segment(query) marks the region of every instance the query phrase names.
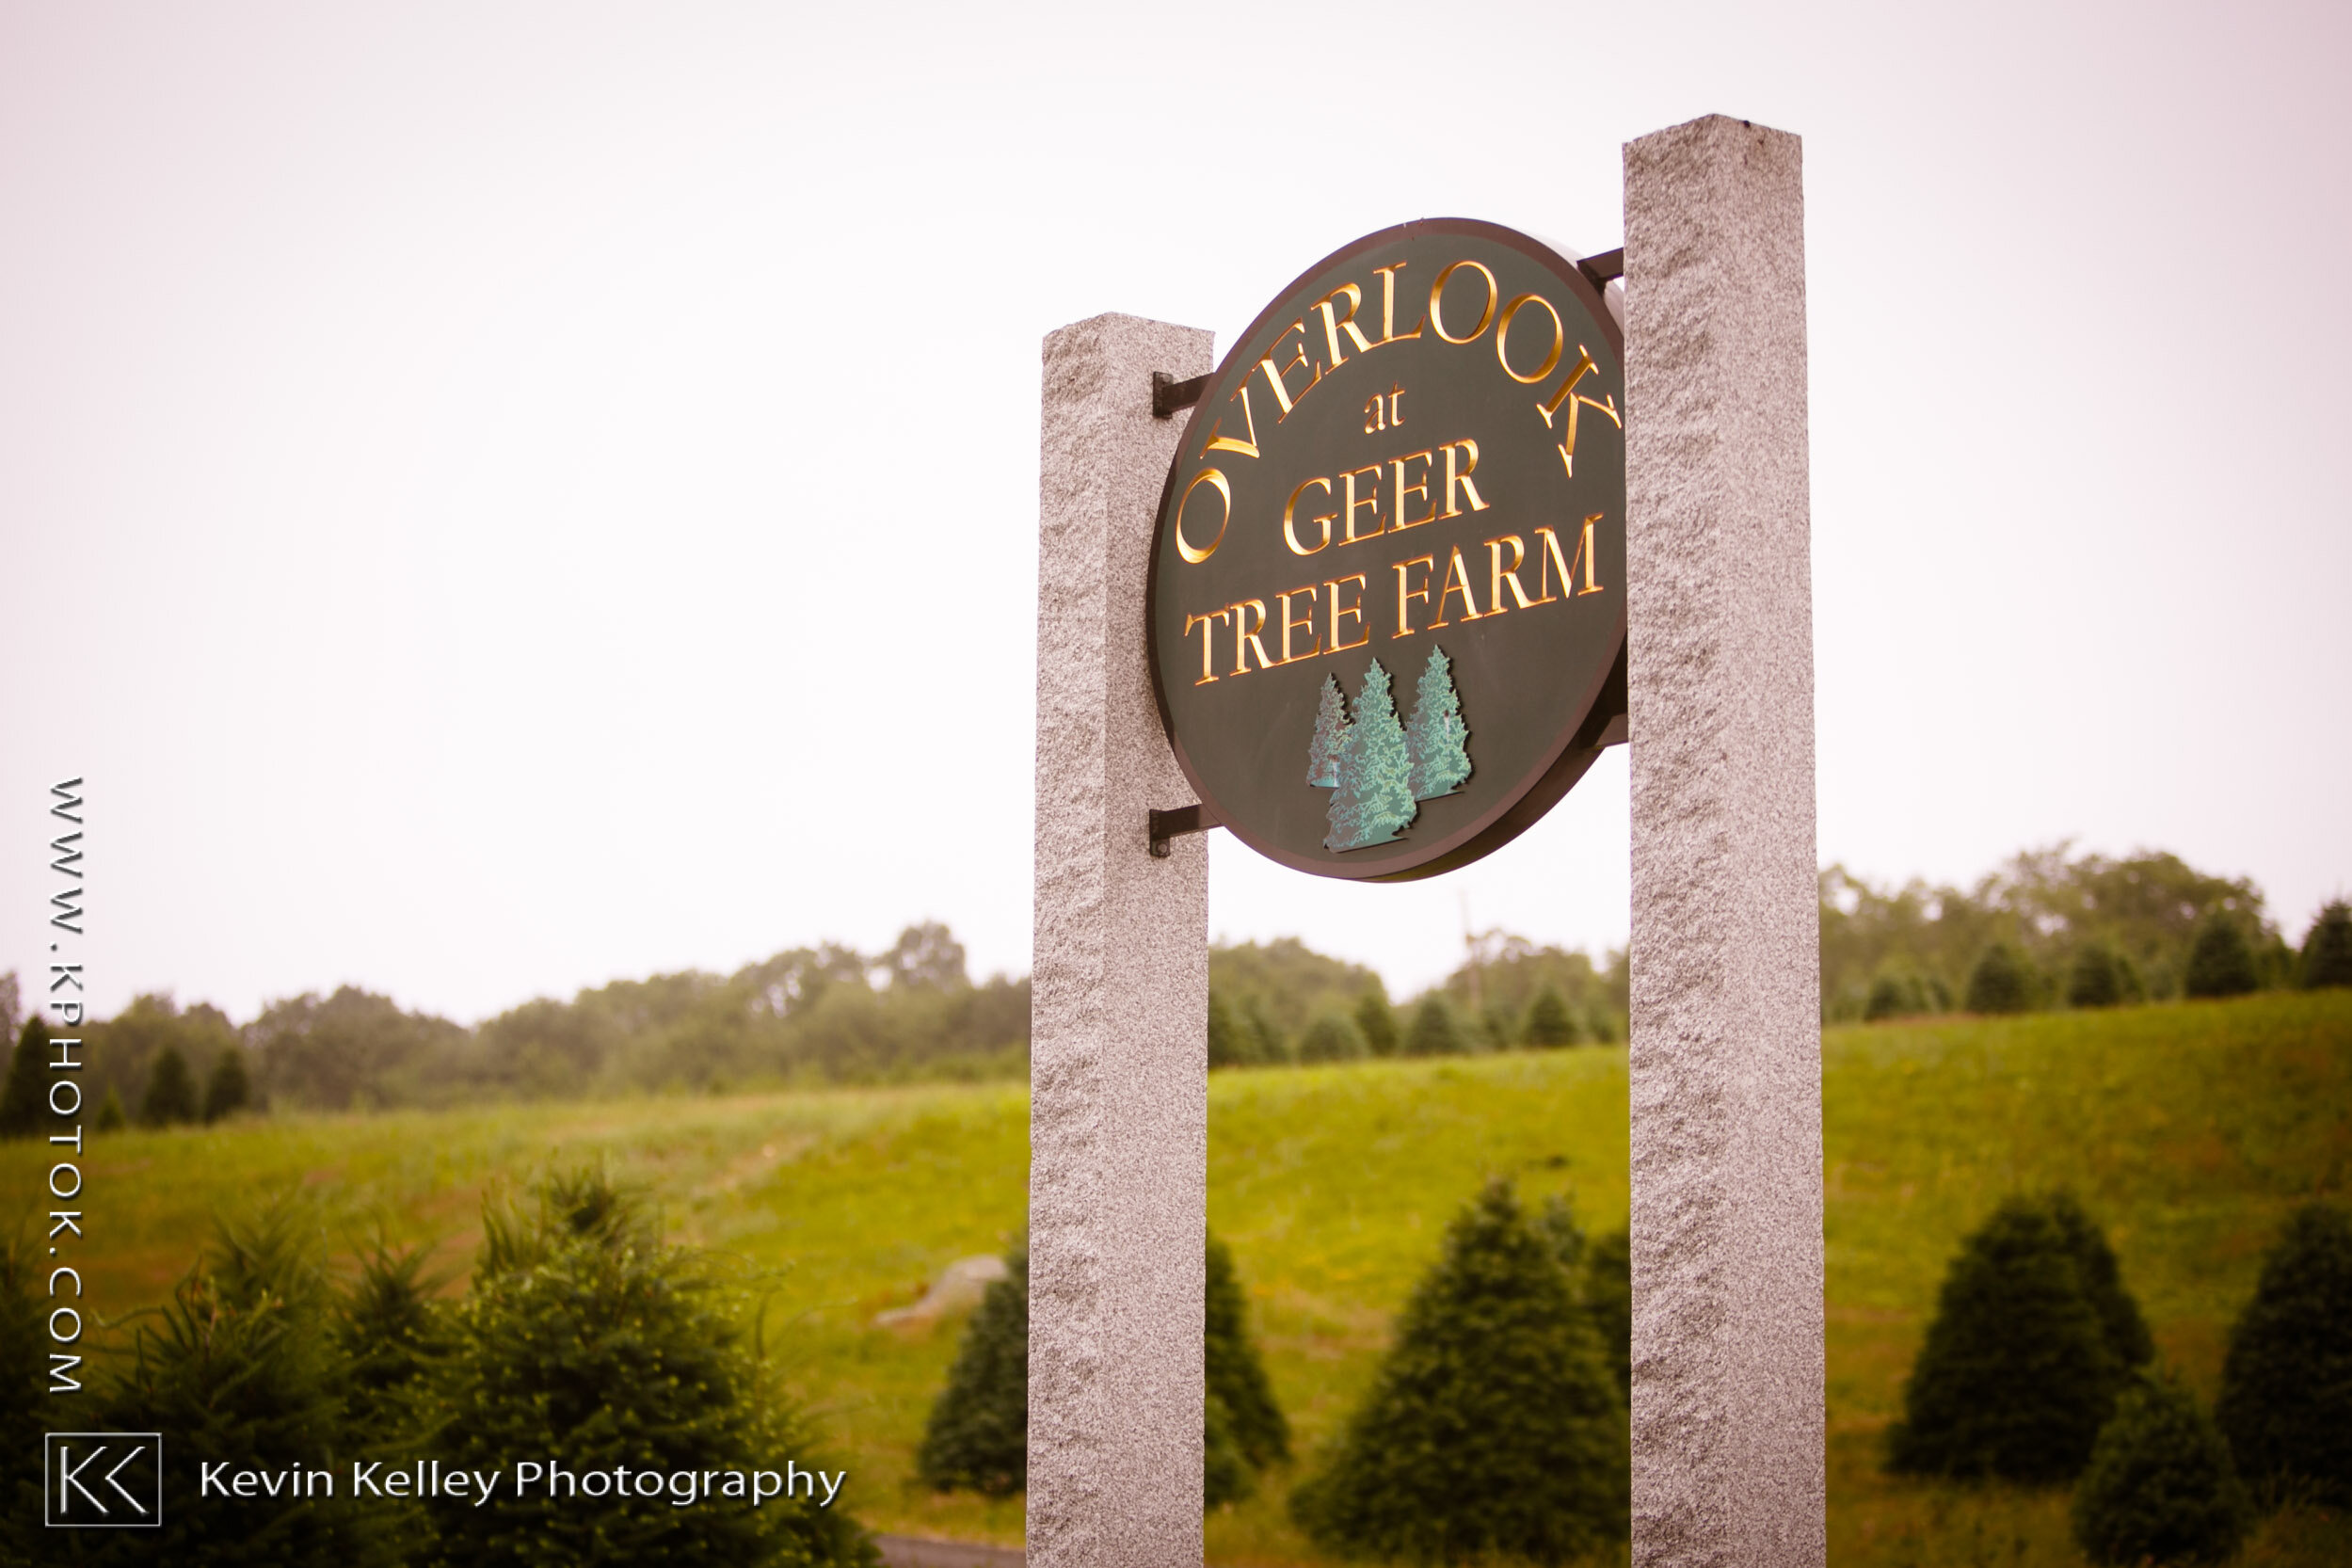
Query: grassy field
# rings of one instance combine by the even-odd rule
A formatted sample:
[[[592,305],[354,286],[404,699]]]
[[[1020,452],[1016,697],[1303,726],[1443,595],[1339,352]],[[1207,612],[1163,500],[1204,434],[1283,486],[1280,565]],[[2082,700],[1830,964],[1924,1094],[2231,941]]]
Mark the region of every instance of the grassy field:
[[[2063,1495],[1896,1483],[1879,1473],[1875,1453],[1953,1246],[2006,1192],[2065,1182],[2104,1220],[2165,1354],[2210,1397],[2226,1333],[2278,1219],[2300,1196],[2341,1192],[2352,1169],[2352,995],[2335,993],[1997,1021],[1943,1020],[1835,1030],[1825,1038],[1832,1560],[1844,1564],[2072,1563]],[[94,1145],[86,1201],[92,1236],[82,1262],[92,1303],[110,1311],[158,1299],[187,1265],[215,1211],[290,1185],[314,1192],[341,1245],[375,1229],[437,1238],[453,1264],[471,1255],[483,1191],[550,1162],[597,1158],[659,1194],[675,1238],[731,1254],[776,1276],[767,1336],[795,1389],[824,1419],[860,1518],[881,1529],[1017,1543],[1019,1505],[931,1496],[910,1482],[911,1454],[961,1324],[903,1332],[872,1327],[956,1257],[1001,1249],[1022,1221],[1027,1096],[1016,1086],[944,1086],[257,1122],[220,1131],[122,1134]],[[1308,1456],[1332,1436],[1370,1374],[1387,1327],[1453,1210],[1489,1174],[1514,1176],[1526,1195],[1568,1192],[1590,1227],[1621,1224],[1627,1206],[1624,1053],[1591,1048],[1538,1055],[1218,1074],[1211,1081],[1210,1212],[1250,1287],[1275,1385]],[[1313,1558],[1283,1517],[1283,1476],[1257,1497],[1209,1521],[1212,1561],[1273,1564]],[[2246,1560],[2277,1564],[2352,1561],[2352,1527],[2307,1513],[2272,1520]],[[0,1192],[37,1193],[40,1150],[0,1149]]]

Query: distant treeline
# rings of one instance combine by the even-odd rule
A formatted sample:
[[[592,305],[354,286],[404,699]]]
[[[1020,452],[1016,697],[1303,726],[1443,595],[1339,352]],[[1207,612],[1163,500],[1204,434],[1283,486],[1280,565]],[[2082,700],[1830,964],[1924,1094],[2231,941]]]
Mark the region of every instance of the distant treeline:
[[[1401,1007],[1392,1007],[1376,971],[1315,952],[1296,938],[1213,948],[1209,959],[1208,1054],[1211,1067],[1340,1060],[1368,1056],[1463,1054],[1518,1048],[1543,1048],[1622,1040],[1625,1032],[1628,972],[1622,949],[1606,953],[1602,968],[1584,952],[1534,945],[1520,937],[1494,931],[1471,941],[1466,961],[1441,984]]]
[[[836,944],[789,951],[725,976],[693,970],[584,990],[568,1002],[536,999],[471,1029],[354,986],[277,1001],[242,1027],[209,1003],[180,1008],[168,997],[141,996],[117,1016],[88,1028],[86,1102],[98,1107],[111,1092],[134,1121],[193,1120],[194,1107],[173,1084],[209,1081],[224,1054],[241,1052],[254,1104],[266,1109],[355,1110],[847,1082],[1017,1076],[1026,1069],[1030,983],[997,976],[976,985],[967,978],[965,950],[941,924],[910,926],[890,950],[871,956]],[[157,1071],[168,1054],[182,1066]]]
[[[2162,1000],[2296,985],[2338,984],[2346,918],[2342,903],[2331,904],[2313,920],[2299,952],[2286,943],[2252,881],[2200,873],[2171,854],[2144,851],[2122,858],[2073,854],[2065,843],[2020,855],[1967,889],[1913,880],[1900,888],[1875,887],[1835,864],[1820,874],[1822,1016],[1832,1022],[1951,1011],[1992,1013]]]
[[[116,1017],[88,1027],[86,1097],[98,1122],[208,1120],[248,1109],[367,1110],[493,1101],[1023,1076],[1028,1063],[1029,980],[968,978],[965,950],[943,924],[909,926],[889,950],[869,955],[837,944],[793,949],[725,976],[692,970],[583,990],[568,1002],[536,999],[472,1029],[352,986],[280,1000],[242,1026],[215,1007],[142,995]],[[2200,873],[2172,855],[2074,856],[2065,846],[2022,855],[1968,889],[1920,883],[1881,889],[1834,865],[1820,875],[1822,1011],[1828,1022],[1953,1011],[2009,1012],[2228,994],[2283,985],[2352,984],[2352,910],[2332,903],[2291,949],[2251,882]],[[1628,1009],[1628,955],[1617,949],[1594,958],[1493,931],[1469,942],[1465,961],[1439,984],[1393,1007],[1376,971],[1314,952],[1296,938],[1214,947],[1210,952],[1209,1064],[1223,1066],[1551,1048],[1624,1040]],[[0,1136],[39,1118],[37,1072],[22,1096],[0,1095]],[[0,1019],[13,1038],[20,1001],[14,975],[0,975]]]

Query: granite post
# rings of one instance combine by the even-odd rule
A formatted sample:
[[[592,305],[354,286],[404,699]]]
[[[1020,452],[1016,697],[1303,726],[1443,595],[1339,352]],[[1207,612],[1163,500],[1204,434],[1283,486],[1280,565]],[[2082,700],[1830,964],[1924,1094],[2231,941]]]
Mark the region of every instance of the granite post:
[[[1806,323],[1800,138],[1734,119],[1710,117],[1639,138],[1624,148],[1629,687],[1632,838],[1631,1023],[1634,1562],[1646,1565],[1819,1565],[1826,1558],[1818,942],[1810,593]]]
[[[1207,855],[1202,834],[1174,839],[1164,859],[1151,856],[1147,812],[1193,800],[1162,732],[1145,663],[1145,577],[1161,487],[1189,416],[1153,417],[1151,373],[1189,377],[1211,369],[1210,332],[1109,313],[1054,331],[1044,344],[1037,651],[1030,1221],[1030,1325],[1027,1543],[1033,1568],[1197,1568],[1202,1560],[1203,1320],[1207,1125]]]

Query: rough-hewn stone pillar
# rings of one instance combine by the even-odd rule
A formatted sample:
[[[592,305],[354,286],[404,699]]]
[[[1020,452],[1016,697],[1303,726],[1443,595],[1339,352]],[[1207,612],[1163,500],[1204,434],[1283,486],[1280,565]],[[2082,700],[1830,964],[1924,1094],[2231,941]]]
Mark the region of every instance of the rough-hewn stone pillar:
[[[1165,859],[1149,855],[1148,811],[1192,802],[1159,721],[1145,661],[1145,578],[1159,496],[1185,420],[1152,417],[1151,372],[1187,377],[1211,369],[1211,333],[1113,313],[1058,329],[1044,344],[1039,568],[1030,1273],[1029,1561],[1043,1568],[1196,1568],[1202,1559],[1203,1294],[1206,1183],[1207,857],[1202,835],[1176,839]]]
[[[1625,147],[1626,408],[1632,856],[1633,1558],[1638,1564],[1817,1565],[1825,1560],[1824,1384],[1818,967],[1809,550],[1807,368],[1800,138],[1734,119],[1710,117],[1640,138]]]

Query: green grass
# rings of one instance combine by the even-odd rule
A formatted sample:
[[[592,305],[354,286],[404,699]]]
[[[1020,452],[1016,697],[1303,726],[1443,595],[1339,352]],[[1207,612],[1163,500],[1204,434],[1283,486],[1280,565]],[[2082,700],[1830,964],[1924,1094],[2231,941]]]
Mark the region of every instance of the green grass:
[[[2210,1398],[2226,1333],[2280,1216],[2303,1195],[2341,1192],[2352,1166],[2352,995],[2334,993],[2003,1020],[1939,1020],[1833,1030],[1825,1038],[1832,1554],[1840,1564],[2073,1563],[2064,1496],[1894,1481],[1879,1472],[1876,1453],[1946,1261],[1960,1237],[2008,1191],[2070,1183],[2106,1224],[2165,1354]],[[93,1144],[83,1265],[91,1302],[108,1313],[158,1299],[191,1259],[214,1212],[287,1185],[315,1191],[345,1242],[375,1225],[440,1238],[453,1263],[471,1254],[482,1191],[549,1161],[598,1157],[659,1194],[675,1238],[731,1254],[776,1275],[767,1338],[795,1388],[824,1418],[860,1518],[879,1528],[1011,1543],[1020,1539],[1019,1504],[931,1496],[910,1482],[911,1454],[961,1324],[901,1333],[870,1326],[959,1256],[1001,1250],[1022,1223],[1027,1096],[1014,1086],[935,1086],[257,1122],[220,1131],[120,1134]],[[1536,1055],[1217,1074],[1211,1080],[1210,1215],[1250,1288],[1272,1378],[1310,1463],[1368,1382],[1395,1311],[1432,1256],[1449,1215],[1489,1174],[1516,1176],[1526,1195],[1569,1191],[1589,1227],[1621,1224],[1626,1210],[1626,1087],[1624,1051],[1592,1048]],[[1212,1561],[1269,1564],[1313,1560],[1283,1516],[1284,1476],[1209,1522]],[[2352,1528],[2305,1512],[2272,1520],[2246,1555],[2249,1563],[2352,1561]],[[37,1193],[43,1150],[0,1148],[0,1192]]]

